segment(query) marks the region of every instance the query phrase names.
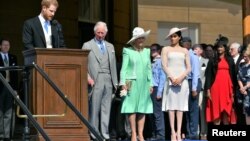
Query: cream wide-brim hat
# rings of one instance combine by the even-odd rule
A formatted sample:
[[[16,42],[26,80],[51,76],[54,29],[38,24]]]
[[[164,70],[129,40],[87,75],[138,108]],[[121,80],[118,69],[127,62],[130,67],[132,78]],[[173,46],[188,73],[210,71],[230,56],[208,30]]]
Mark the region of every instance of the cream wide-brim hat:
[[[146,38],[150,33],[152,31],[149,30],[145,32],[143,28],[139,27],[135,27],[133,31],[133,35],[132,38],[126,43],[128,44],[139,38],[144,37]]]
[[[170,36],[175,33],[179,31],[183,31],[189,29],[186,27],[182,28],[174,27],[170,29],[169,33],[166,37],[165,39],[169,39]]]

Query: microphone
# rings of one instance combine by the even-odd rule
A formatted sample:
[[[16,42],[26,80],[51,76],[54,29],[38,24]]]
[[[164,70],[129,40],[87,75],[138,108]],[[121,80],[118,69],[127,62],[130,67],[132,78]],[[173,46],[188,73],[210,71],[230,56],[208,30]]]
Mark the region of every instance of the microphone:
[[[56,20],[52,20],[52,25],[56,26],[58,31],[58,32],[62,31],[62,28],[60,23]]]

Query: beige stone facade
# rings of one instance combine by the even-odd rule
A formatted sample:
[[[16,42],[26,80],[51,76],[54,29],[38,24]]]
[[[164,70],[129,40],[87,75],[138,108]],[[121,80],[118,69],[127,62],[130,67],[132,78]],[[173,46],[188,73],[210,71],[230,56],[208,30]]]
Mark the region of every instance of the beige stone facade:
[[[194,26],[195,30],[193,34],[195,34],[195,43],[204,43],[213,44],[220,33],[221,34],[228,37],[230,42],[236,41],[240,43],[244,42],[243,41],[242,28],[242,4],[241,0],[234,1],[228,0],[156,0],[152,1],[148,0],[138,0],[138,25],[146,29],[151,29],[151,33],[152,33],[147,41],[147,44],[150,44],[154,42],[165,44],[164,37],[167,33],[159,33],[162,32],[161,24],[166,24],[166,28],[172,28],[167,26],[172,24],[177,26],[179,25]],[[168,32],[168,30],[165,31]]]

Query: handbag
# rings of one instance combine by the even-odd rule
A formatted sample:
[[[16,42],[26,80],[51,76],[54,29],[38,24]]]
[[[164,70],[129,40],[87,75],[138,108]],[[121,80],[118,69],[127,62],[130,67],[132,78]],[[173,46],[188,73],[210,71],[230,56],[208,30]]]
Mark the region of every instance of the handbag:
[[[128,91],[131,89],[132,81],[130,80],[126,80],[125,84],[127,88]]]
[[[131,88],[132,82],[131,80],[127,80],[126,79],[125,84],[127,88],[127,90],[123,89],[123,91],[121,88],[120,93],[120,95],[119,93],[120,97],[126,96],[128,92]]]

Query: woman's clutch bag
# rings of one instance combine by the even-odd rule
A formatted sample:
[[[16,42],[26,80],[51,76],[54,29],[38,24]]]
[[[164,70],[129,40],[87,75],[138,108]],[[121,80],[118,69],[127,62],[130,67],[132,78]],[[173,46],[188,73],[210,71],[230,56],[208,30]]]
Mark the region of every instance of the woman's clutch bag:
[[[131,88],[132,81],[130,80],[126,80],[125,84],[126,83],[127,90],[130,90]]]

